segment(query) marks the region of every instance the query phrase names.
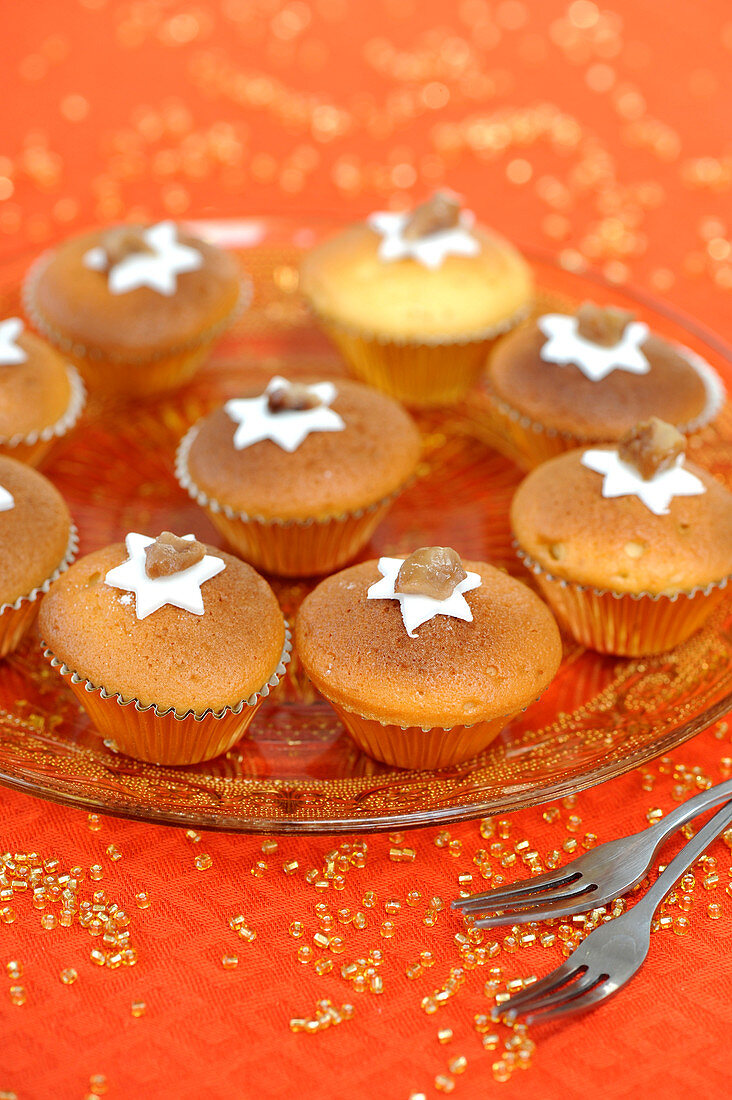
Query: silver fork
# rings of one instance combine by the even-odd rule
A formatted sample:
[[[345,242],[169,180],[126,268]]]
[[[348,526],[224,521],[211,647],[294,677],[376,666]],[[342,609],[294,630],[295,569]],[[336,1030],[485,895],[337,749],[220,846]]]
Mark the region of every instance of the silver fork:
[[[559,869],[482,893],[453,901],[452,907],[466,913],[500,910],[496,914],[476,920],[475,927],[486,928],[566,916],[604,905],[625,893],[642,880],[653,863],[658,851],[669,836],[700,813],[732,798],[732,780],[728,780],[692,797],[654,825],[630,836],[602,844]]]
[[[493,1009],[493,1018],[512,1021],[519,1015],[530,1021],[539,1022],[593,1008],[628,982],[642,966],[650,946],[651,925],[654,913],[672,887],[708,846],[732,821],[732,803],[728,803],[712,817],[693,839],[686,844],[640,900],[627,912],[593,930],[565,962],[546,977],[518,993],[503,1005]]]

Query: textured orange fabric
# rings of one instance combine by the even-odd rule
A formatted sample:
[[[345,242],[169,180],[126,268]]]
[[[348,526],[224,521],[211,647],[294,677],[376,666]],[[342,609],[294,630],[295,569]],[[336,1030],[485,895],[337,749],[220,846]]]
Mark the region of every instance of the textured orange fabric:
[[[200,216],[303,211],[348,217],[381,206],[394,191],[416,198],[443,180],[466,194],[477,213],[518,242],[591,259],[609,276],[652,290],[719,331],[728,323],[731,69],[732,22],[725,1],[610,0],[609,12],[585,0],[418,2],[414,0],[247,0],[39,1],[5,10],[0,88],[4,109],[0,183],[0,249],[8,257],[34,252],[71,231],[121,216]],[[482,840],[475,822],[450,829],[464,847],[458,859],[434,844],[436,829],[406,834],[417,855],[414,864],[390,863],[388,836],[369,836],[366,867],[349,871],[345,890],[323,897],[303,877],[340,839],[281,838],[276,853],[262,856],[260,838],[210,834],[193,845],[181,831],[110,819],[92,833],[84,814],[3,790],[0,849],[56,855],[63,866],[103,864],[102,888],[128,911],[139,960],[134,968],[99,969],[89,960],[94,941],[81,928],[44,930],[28,896],[15,903],[16,921],[0,926],[0,1088],[24,1100],[82,1100],[95,1073],[107,1076],[109,1100],[220,1100],[280,1097],[436,1097],[435,1079],[457,1055],[468,1059],[464,1074],[450,1074],[456,1096],[604,1097],[720,1097],[729,1093],[732,957],[729,849],[715,843],[720,883],[708,892],[698,880],[688,934],[658,933],[641,977],[593,1016],[531,1034],[537,1045],[530,1068],[500,1084],[472,1022],[493,1003],[483,993],[488,967],[468,971],[458,994],[431,1016],[420,1005],[460,964],[457,918],[443,910],[432,928],[422,923],[429,897],[452,898]],[[636,772],[584,793],[552,823],[537,808],[510,816],[511,842],[526,836],[543,854],[571,836],[594,832],[601,841],[644,827],[649,809],[671,807],[672,775],[656,763],[652,791]],[[364,911],[368,929],[344,927],[345,953],[314,952],[334,961],[334,970],[319,977],[296,956],[317,930],[315,904]],[[721,724],[672,754],[716,781],[729,773],[730,732]],[[383,994],[357,993],[339,974],[341,965],[375,947],[383,951]],[[290,1033],[289,1018],[311,1015],[320,997],[354,1004],[354,1018],[317,1035]],[[562,958],[558,950],[536,946],[497,958],[507,977],[544,974]],[[27,1003],[12,1005],[5,963],[21,960]],[[435,966],[411,981],[404,971],[425,948],[435,953]],[[385,900],[400,898],[392,939],[380,937]],[[551,136],[541,131],[540,103],[556,107],[563,116]],[[241,912],[258,937],[250,943],[236,937],[227,922]],[[224,970],[220,957],[234,951],[240,959],[236,970]],[[302,940],[287,934],[292,919],[306,924]],[[150,908],[137,910],[133,895],[149,890]],[[210,853],[211,869],[196,870],[194,856]],[[403,901],[412,888],[424,895],[415,909]],[[249,873],[259,858],[270,868],[261,879]],[[69,966],[79,973],[68,987],[58,975]],[[375,910],[362,906],[367,889],[379,896]],[[566,830],[570,813],[582,818],[576,835]],[[146,1015],[133,1018],[132,1001],[145,1002]],[[710,901],[722,907],[720,920],[707,917]],[[453,1029],[450,1043],[437,1042],[439,1028]],[[285,876],[281,865],[295,858],[297,874]],[[111,843],[123,854],[115,863],[104,853]]]

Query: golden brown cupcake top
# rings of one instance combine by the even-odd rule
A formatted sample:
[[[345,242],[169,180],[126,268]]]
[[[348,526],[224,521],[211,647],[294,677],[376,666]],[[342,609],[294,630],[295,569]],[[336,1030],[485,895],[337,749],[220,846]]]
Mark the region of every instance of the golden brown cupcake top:
[[[470,230],[477,245],[475,255],[447,255],[436,270],[410,257],[387,262],[380,258],[381,235],[368,224],[356,224],[312,250],[304,259],[301,270],[301,290],[318,315],[362,332],[402,340],[439,340],[482,333],[509,322],[528,305],[534,288],[530,269],[517,250],[499,234],[479,226]]]
[[[447,728],[511,714],[531,703],[555,676],[562,655],[558,628],[548,608],[527,586],[485,563],[464,561],[465,570],[479,575],[480,585],[464,595],[473,617],[473,622],[439,615],[423,623],[410,638],[398,602],[392,599],[368,599],[367,592],[383,576],[375,560],[342,571],[326,579],[303,601],[296,622],[296,641],[302,664],[314,684],[339,706],[389,724]]]
[[[541,357],[551,339],[542,331],[540,318],[521,326],[500,341],[492,354],[489,366],[489,383],[496,396],[528,418],[545,427],[588,440],[617,440],[637,422],[653,415],[682,428],[694,423],[707,409],[709,396],[702,376],[680,349],[650,333],[640,342],[639,349],[650,367],[644,374],[625,369],[613,369],[597,380],[587,376],[574,362],[559,364]],[[598,316],[597,306],[593,317],[586,306],[577,314],[585,340],[593,337],[603,352],[613,347],[613,337],[620,337],[627,324],[632,322],[630,315],[615,311],[621,322],[614,329],[608,317]]]
[[[223,323],[236,307],[240,291],[240,277],[235,258],[219,249],[177,230],[176,243],[200,256],[200,265],[194,269],[185,268],[171,277],[173,293],[164,293],[150,285],[141,285],[115,294],[110,289],[112,276],[130,256],[144,254],[145,244],[142,234],[158,228],[132,225],[112,227],[68,240],[43,259],[27,288],[29,310],[40,327],[52,337],[94,351],[116,355],[145,356],[195,342],[204,332]]]
[[[129,558],[124,544],[115,544],[83,557],[53,584],[40,609],[39,633],[54,655],[96,686],[146,705],[155,703],[161,708],[173,707],[180,713],[233,706],[261,689],[277,668],[285,641],[285,623],[277,601],[269,585],[248,564],[208,545],[205,553],[221,559],[226,567],[201,585],[204,612],[198,615],[167,603],[142,619],[137,618],[134,594],[105,582],[105,577]]]
[[[0,456],[0,487],[5,491],[0,498],[0,604],[11,603],[40,586],[56,571],[65,557],[70,537],[71,519],[66,503],[48,479],[33,469],[11,458]],[[12,497],[13,507],[7,507],[7,493]]]
[[[237,424],[222,407],[200,421],[188,455],[188,472],[193,483],[210,498],[239,512],[271,519],[308,519],[362,509],[397,491],[414,474],[420,455],[420,436],[411,418],[394,400],[366,386],[343,378],[333,382],[336,392],[329,408],[343,420],[344,430],[312,431],[291,453],[269,438],[237,450],[233,444]],[[262,385],[245,396],[262,395]]]
[[[13,342],[26,358],[22,362],[12,363],[0,361],[0,440],[38,432],[57,423],[68,410],[72,394],[69,370],[63,358],[47,343],[23,327]]]
[[[708,472],[687,461],[684,470],[698,480],[706,491],[693,495],[672,497],[666,514],[655,514],[638,495],[603,496],[604,474],[583,464],[583,456],[593,453],[579,448],[544,463],[527,476],[520,485],[511,504],[511,524],[519,547],[551,575],[572,582],[620,592],[668,594],[720,581],[732,573],[732,494]]]

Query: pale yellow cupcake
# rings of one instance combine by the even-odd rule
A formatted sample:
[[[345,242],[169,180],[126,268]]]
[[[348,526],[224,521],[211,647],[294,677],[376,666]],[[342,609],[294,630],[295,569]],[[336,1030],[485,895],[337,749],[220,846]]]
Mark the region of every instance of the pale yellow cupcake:
[[[496,337],[524,317],[534,291],[531,270],[515,248],[494,231],[475,225],[473,217],[448,193],[443,192],[410,213],[375,213],[365,223],[353,225],[307,254],[301,269],[301,289],[314,313],[358,377],[412,406],[430,406],[451,403],[462,397],[479,377],[486,355]]]

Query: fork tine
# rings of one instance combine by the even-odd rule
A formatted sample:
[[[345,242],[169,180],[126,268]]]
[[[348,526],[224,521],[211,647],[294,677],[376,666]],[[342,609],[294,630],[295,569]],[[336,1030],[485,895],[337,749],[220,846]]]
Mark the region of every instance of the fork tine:
[[[495,901],[511,898],[518,894],[535,892],[545,888],[559,887],[570,883],[579,877],[579,873],[570,871],[564,874],[561,870],[546,872],[526,880],[521,880],[516,883],[484,892],[457,899],[452,902],[452,907],[458,909],[476,908],[479,903],[488,902],[492,908]]]
[[[498,1021],[505,1013],[510,1005],[513,1010],[514,1004],[519,1006],[545,994],[551,993],[568,982],[581,972],[581,967],[573,963],[571,957],[554,970],[545,978],[516,994],[505,1005],[493,1007],[492,1018]]]
[[[593,909],[598,905],[595,899],[596,891],[590,891],[585,894],[565,895],[560,897],[552,904],[545,906],[538,906],[523,908],[518,910],[510,909],[497,914],[476,919],[473,923],[474,927],[484,929],[516,924],[546,920],[553,918],[558,918]]]
[[[555,902],[567,901],[573,898],[578,898],[586,893],[588,894],[597,889],[596,884],[591,880],[578,880],[555,888],[534,893],[517,893],[508,897],[479,903],[465,911],[471,913],[494,909],[506,910],[529,906],[541,906]]]
[[[545,1018],[542,1013],[558,1006],[564,1006],[587,993],[598,984],[598,975],[596,971],[591,974],[586,970],[578,969],[578,975],[573,981],[564,984],[559,988],[544,994],[531,996],[536,983],[522,991],[502,1006],[504,1019],[513,1020],[519,1015],[524,1016],[528,1019]],[[517,1006],[513,1002],[520,996],[523,1000]]]
[[[561,1003],[540,1013],[531,1013],[526,1016],[527,1023],[540,1023],[572,1014],[590,1010],[596,1007],[604,1000],[616,992],[620,987],[607,978],[598,984],[594,984],[588,992]]]

